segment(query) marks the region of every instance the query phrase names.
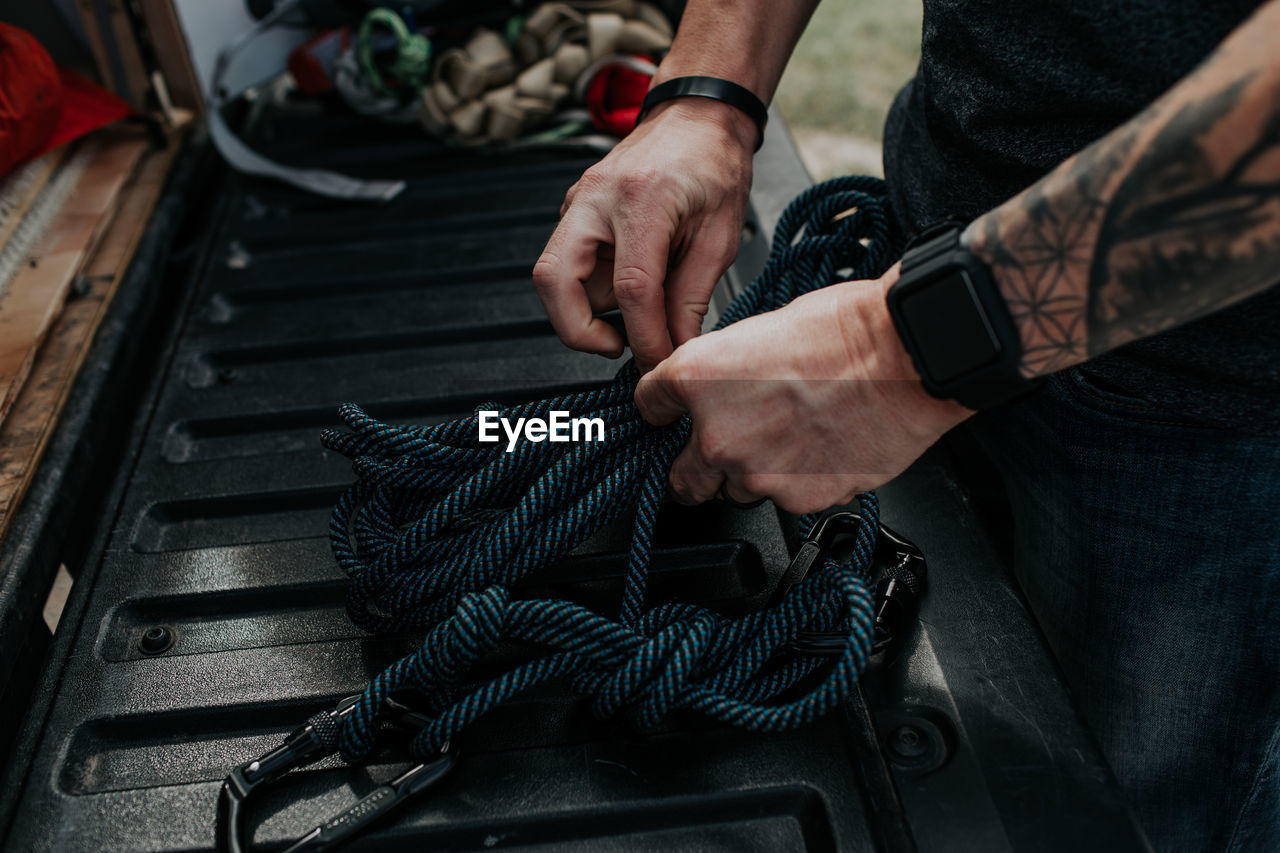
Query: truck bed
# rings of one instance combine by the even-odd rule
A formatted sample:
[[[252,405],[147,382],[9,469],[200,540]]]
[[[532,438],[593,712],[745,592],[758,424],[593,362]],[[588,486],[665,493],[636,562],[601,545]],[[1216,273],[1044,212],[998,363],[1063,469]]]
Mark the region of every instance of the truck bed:
[[[347,461],[319,448],[318,435],[345,400],[393,422],[431,423],[464,414],[480,401],[536,399],[607,379],[617,364],[568,351],[555,339],[529,283],[529,270],[553,227],[564,191],[598,154],[574,149],[483,154],[431,146],[416,129],[384,129],[310,105],[262,104],[249,124],[253,143],[281,160],[409,181],[398,200],[376,207],[341,204],[228,172],[199,141],[189,147],[149,236],[41,469],[40,483],[0,552],[4,590],[44,588],[60,561],[76,577],[70,600],[48,650],[33,634],[32,594],[0,596],[0,630],[10,655],[26,643],[33,676],[10,675],[4,706],[12,721],[0,811],[7,849],[210,850],[218,785],[232,767],[264,752],[310,715],[351,693],[415,644],[415,637],[366,637],[343,614],[344,579],[330,556],[325,530],[330,506],[352,476]],[[984,527],[976,519],[941,447],[881,491],[885,522],[917,541],[929,559],[931,587],[901,658],[869,677],[838,713],[794,733],[760,736],[685,716],[646,736],[595,718],[563,691],[543,690],[493,712],[467,733],[465,754],[448,778],[349,849],[685,850],[1078,849],[1083,838],[1101,849],[1140,847],[1143,843]],[[754,510],[672,508],[660,519],[657,564],[671,588],[730,610],[760,607],[786,563],[793,524],[767,504]],[[253,804],[255,843],[275,846],[298,836],[403,766],[390,757],[356,769],[331,760],[293,775]],[[743,251],[716,295],[719,308],[761,267],[776,216],[808,179],[776,115],[761,153]],[[557,571],[556,584],[569,595],[610,595],[624,570],[626,529],[598,535]],[[141,636],[154,626],[168,630],[173,645],[156,655],[142,651]],[[926,750],[902,748],[906,728]]]

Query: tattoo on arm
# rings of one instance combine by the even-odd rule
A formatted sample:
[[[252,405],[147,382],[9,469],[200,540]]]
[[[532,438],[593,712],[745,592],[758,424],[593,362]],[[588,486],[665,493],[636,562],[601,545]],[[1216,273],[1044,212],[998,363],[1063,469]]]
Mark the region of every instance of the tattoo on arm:
[[[1023,338],[1023,374],[1044,375],[1225,307],[1280,281],[1280,66],[1265,34],[1280,26],[1280,2],[1273,2],[1234,33],[1208,62],[1137,117],[1066,162],[1016,198],[974,221],[963,237],[967,245],[989,264]]]

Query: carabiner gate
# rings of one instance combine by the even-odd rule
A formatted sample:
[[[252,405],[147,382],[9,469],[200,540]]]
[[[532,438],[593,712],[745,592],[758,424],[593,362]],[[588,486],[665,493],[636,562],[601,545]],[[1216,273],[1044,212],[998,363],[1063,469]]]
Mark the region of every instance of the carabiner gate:
[[[222,853],[248,853],[251,845],[246,818],[246,802],[255,789],[273,783],[292,770],[304,767],[335,753],[336,733],[342,719],[351,713],[358,699],[357,695],[345,698],[334,708],[316,715],[288,736],[282,745],[234,769],[222,783],[217,810],[217,849]],[[430,787],[447,775],[456,762],[456,754],[447,743],[437,759],[419,764],[387,783],[380,786],[343,811],[306,833],[286,849],[286,853],[325,850],[342,842],[381,818],[397,806]],[[421,728],[425,720],[419,713],[388,699],[382,713],[400,726]]]
[[[873,656],[886,651],[896,638],[901,636],[915,615],[927,584],[927,565],[921,548],[882,523],[878,527],[876,550],[881,557],[892,561],[876,583]],[[855,533],[864,522],[861,514],[842,510],[822,518],[801,546],[781,578],[770,603],[774,606],[824,558],[839,535]],[[798,631],[785,647],[788,652],[806,655],[835,657],[844,653],[848,640],[847,634],[833,631]]]

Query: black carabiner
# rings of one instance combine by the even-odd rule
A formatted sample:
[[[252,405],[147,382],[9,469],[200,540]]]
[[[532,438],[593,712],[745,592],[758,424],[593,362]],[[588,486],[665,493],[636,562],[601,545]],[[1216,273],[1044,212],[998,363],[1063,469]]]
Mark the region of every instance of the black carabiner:
[[[901,635],[916,613],[919,601],[926,589],[927,565],[922,551],[912,542],[882,523],[878,527],[876,550],[878,555],[891,561],[891,565],[883,572],[876,585],[873,655],[883,652]],[[801,546],[780,580],[770,604],[778,603],[789,590],[802,580],[826,553],[839,535],[856,532],[864,520],[855,512],[842,511],[824,517]],[[798,631],[786,646],[787,651],[798,654],[822,656],[838,656],[844,653],[848,640],[847,634],[830,631]]]
[[[255,789],[272,783],[291,771],[311,764],[337,751],[332,744],[339,724],[355,707],[358,695],[345,698],[334,708],[316,715],[288,736],[282,745],[260,757],[235,768],[225,779],[220,791],[217,812],[216,842],[219,853],[248,853],[251,847],[246,818],[246,802]],[[325,850],[340,843],[379,819],[394,808],[442,779],[454,767],[456,756],[447,743],[438,758],[418,765],[376,789],[342,812],[306,833],[286,849],[286,853]],[[389,699],[382,714],[399,726],[421,728],[425,717]]]
[[[908,626],[916,617],[920,600],[926,591],[928,570],[923,551],[915,544],[881,523],[879,533],[878,548],[892,555],[893,562],[883,573],[877,583],[876,594],[873,655],[885,650],[897,638],[904,634]]]
[[[768,606],[772,607],[780,603],[787,593],[797,584],[802,581],[830,547],[838,535],[856,533],[863,523],[863,518],[860,514],[849,511],[841,511],[823,517],[810,533],[809,537],[803,542],[780,579]]]

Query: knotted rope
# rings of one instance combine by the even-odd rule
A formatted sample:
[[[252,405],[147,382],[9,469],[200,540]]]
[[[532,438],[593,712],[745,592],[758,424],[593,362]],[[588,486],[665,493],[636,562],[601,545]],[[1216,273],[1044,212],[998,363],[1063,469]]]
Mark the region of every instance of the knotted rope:
[[[632,399],[639,371],[629,362],[608,385],[588,392],[500,409],[505,418],[547,417],[553,409],[604,419],[606,441],[570,443],[524,442],[509,454],[502,443],[478,443],[476,416],[432,427],[389,426],[348,404],[339,411],[350,432],[325,431],[323,445],[352,459],[358,479],[336,504],[330,524],[332,551],[351,581],[347,609],[356,626],[375,633],[426,631],[422,646],[375,677],[335,737],[345,759],[358,762],[373,748],[384,698],[411,689],[426,698],[432,722],[412,741],[413,754],[424,759],[489,709],[532,686],[560,677],[592,699],[593,711],[604,718],[623,712],[638,726],[651,729],[673,708],[691,709],[751,730],[783,730],[815,720],[847,695],[871,653],[873,616],[869,571],[877,533],[877,501],[872,493],[860,497],[864,522],[847,561],[828,559],[774,607],[733,620],[704,607],[679,602],[651,606],[647,600],[651,544],[670,466],[691,435],[688,418],[658,429],[643,421]],[[880,180],[852,176],[821,183],[798,196],[780,217],[767,267],[724,314],[716,328],[783,306],[799,295],[840,280],[876,278],[894,258]],[[566,600],[514,600],[511,586],[561,558],[602,526],[631,513],[634,523],[620,616],[615,619]],[[477,661],[506,641],[524,641],[544,647],[544,653],[484,684],[467,681]],[[799,630],[841,631],[849,638],[837,660],[779,654],[788,640]]]

